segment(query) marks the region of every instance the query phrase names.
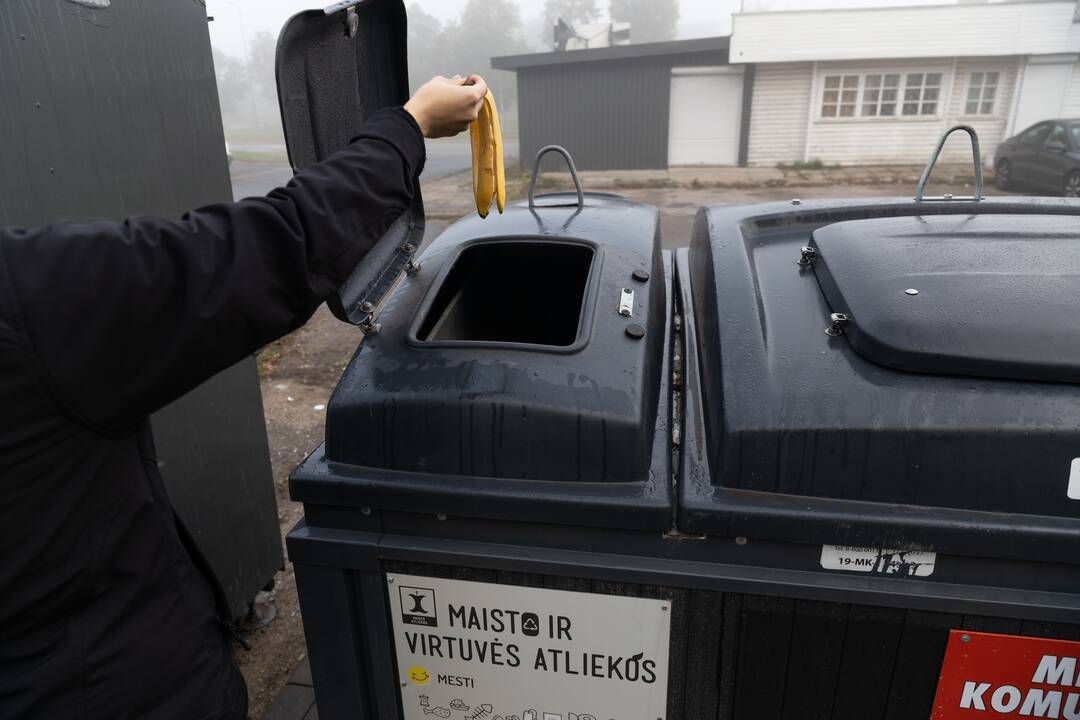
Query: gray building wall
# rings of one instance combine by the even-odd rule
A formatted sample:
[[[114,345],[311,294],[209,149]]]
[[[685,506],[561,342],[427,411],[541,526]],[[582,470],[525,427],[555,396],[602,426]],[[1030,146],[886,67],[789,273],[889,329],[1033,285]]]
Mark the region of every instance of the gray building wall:
[[[671,68],[676,67],[725,65],[728,61],[727,50],[531,66],[518,68],[519,136],[521,163],[529,168],[538,148],[551,143],[562,145],[570,151],[578,168],[584,170],[667,168],[670,102]],[[562,161],[553,157],[544,160],[544,170],[557,169]],[[565,53],[570,60],[575,53]]]

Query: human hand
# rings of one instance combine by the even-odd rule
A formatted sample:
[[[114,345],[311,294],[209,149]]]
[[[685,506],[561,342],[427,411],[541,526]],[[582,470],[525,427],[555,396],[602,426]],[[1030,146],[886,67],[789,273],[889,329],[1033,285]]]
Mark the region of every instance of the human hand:
[[[476,118],[488,89],[484,80],[479,75],[472,75],[467,78],[456,76],[452,78],[437,76],[420,87],[404,107],[416,120],[426,138],[450,137],[463,132]]]

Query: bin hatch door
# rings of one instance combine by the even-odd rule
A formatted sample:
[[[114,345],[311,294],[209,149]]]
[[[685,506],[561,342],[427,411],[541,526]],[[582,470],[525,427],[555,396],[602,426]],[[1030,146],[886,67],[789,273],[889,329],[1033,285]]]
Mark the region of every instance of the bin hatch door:
[[[1080,382],[1080,229],[1072,217],[1031,215],[936,215],[846,221],[815,230],[810,247],[804,250],[803,265],[810,264],[833,317],[822,319],[822,327],[870,361],[904,371],[1042,381]]]
[[[380,108],[401,105],[408,99],[406,13],[402,0],[366,0],[362,2],[339,2],[323,10],[302,11],[287,21],[279,37],[276,56],[276,78],[284,132],[290,163],[296,171],[326,158],[347,145],[358,132],[369,115]],[[418,181],[412,207],[393,225],[359,265],[328,305],[339,319],[359,324],[367,320],[410,261],[424,235],[424,210]]]

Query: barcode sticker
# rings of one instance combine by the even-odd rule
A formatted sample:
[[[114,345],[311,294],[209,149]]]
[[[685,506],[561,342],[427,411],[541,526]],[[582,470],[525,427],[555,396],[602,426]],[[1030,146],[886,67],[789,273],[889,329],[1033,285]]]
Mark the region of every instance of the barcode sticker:
[[[924,577],[933,574],[936,561],[936,552],[920,550],[903,550],[847,546],[823,545],[820,562],[821,568],[887,575]]]

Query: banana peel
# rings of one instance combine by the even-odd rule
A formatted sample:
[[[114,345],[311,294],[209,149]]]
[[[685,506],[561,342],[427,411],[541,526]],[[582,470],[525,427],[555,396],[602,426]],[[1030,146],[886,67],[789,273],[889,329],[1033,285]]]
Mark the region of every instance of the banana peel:
[[[500,120],[493,95],[488,90],[477,118],[470,126],[470,133],[472,157],[473,192],[477,211],[481,218],[487,218],[493,199],[500,213],[504,212],[506,200],[506,187],[502,137]]]

